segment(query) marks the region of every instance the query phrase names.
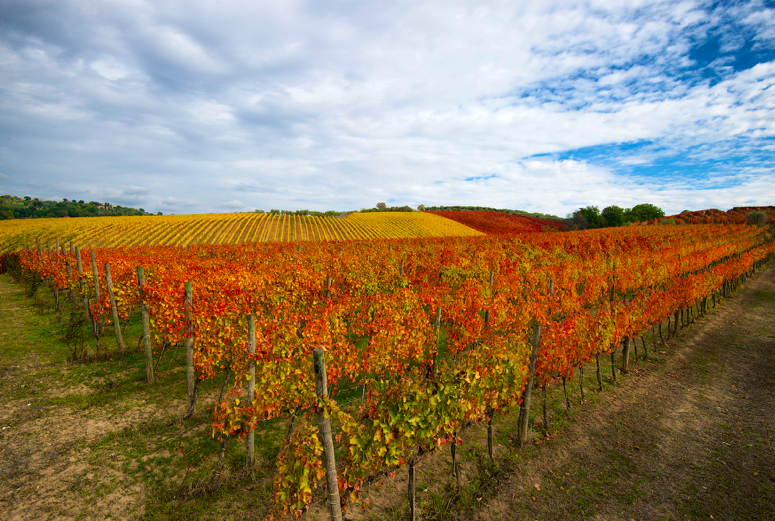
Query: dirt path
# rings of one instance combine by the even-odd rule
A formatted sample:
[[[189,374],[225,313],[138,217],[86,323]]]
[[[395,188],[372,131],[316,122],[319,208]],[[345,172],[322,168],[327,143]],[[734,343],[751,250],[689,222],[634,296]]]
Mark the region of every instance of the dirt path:
[[[123,489],[93,495],[90,485],[98,476],[103,478],[111,474],[112,470],[91,461],[89,443],[97,437],[116,430],[135,419],[129,413],[116,420],[104,409],[89,411],[59,405],[68,397],[93,394],[93,389],[84,385],[75,385],[66,378],[72,368],[62,361],[52,362],[52,354],[40,351],[44,342],[34,337],[31,332],[49,326],[52,317],[39,314],[32,298],[25,296],[23,288],[4,279],[0,283],[0,518],[6,520],[120,518],[125,515],[138,516],[142,511],[142,489],[135,483],[122,483]],[[64,352],[57,357],[63,360]],[[51,329],[47,334],[56,335]]]
[[[775,266],[771,265],[747,282],[743,289],[695,325],[681,332],[672,346],[665,349],[664,361],[638,363],[630,378],[623,379],[612,392],[603,393],[599,403],[576,410],[574,423],[553,443],[500,484],[494,498],[478,511],[478,519],[562,519],[585,517],[598,520],[719,519],[775,520]]]

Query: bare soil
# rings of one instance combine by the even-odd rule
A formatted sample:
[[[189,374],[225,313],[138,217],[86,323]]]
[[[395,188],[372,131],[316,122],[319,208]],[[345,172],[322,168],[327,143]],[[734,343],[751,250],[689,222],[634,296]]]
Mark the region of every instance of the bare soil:
[[[586,367],[587,403],[580,404],[577,379],[571,382],[573,407],[566,413],[560,389],[551,390],[548,429],[536,427],[529,445],[517,449],[513,437],[514,414],[496,418],[495,463],[487,458],[483,426],[466,429],[459,451],[461,473],[459,489],[449,471],[451,464],[448,448],[424,457],[418,468],[418,519],[524,519],[557,520],[583,518],[598,520],[726,519],[775,520],[775,266],[770,266],[747,281],[743,288],[655,352],[648,336],[649,359],[632,363],[629,373],[611,382],[610,365],[604,366],[605,391],[594,391],[594,363]],[[137,465],[180,456],[154,447],[144,456],[121,451],[108,454],[107,436],[173,421],[183,407],[182,400],[172,411],[142,399],[114,401],[103,407],[81,408],[68,405],[67,396],[89,396],[110,383],[71,383],[55,376],[73,370],[68,363],[52,369],[34,349],[35,340],[23,334],[37,313],[18,286],[0,279],[0,429],[0,520],[63,519],[147,519],[148,483],[137,477]],[[348,509],[347,519],[407,519],[405,470],[366,491],[367,506]],[[252,487],[247,487],[241,514],[188,516],[203,519],[253,518],[261,510],[250,498]],[[319,502],[305,517],[324,520],[325,511]],[[6,351],[28,348],[30,355],[6,357]],[[185,501],[214,501],[207,495]],[[541,412],[538,396],[533,413]],[[183,483],[177,475],[168,479]]]

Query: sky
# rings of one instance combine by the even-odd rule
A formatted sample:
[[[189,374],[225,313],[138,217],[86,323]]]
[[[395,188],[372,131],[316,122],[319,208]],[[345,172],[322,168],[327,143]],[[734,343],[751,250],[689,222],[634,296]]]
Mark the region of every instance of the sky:
[[[564,216],[584,206],[655,204],[669,214],[696,209],[775,205],[775,1],[736,2],[605,0],[573,1],[337,0],[0,0],[0,194],[104,202],[170,214],[271,210],[355,210],[386,202],[389,206],[460,205],[518,209]]]

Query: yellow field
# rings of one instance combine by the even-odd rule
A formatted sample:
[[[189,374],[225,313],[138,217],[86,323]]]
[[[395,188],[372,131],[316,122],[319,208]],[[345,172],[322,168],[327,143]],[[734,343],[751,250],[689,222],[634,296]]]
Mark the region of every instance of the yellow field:
[[[58,240],[62,244],[71,242],[79,246],[110,247],[144,245],[226,244],[283,241],[311,241],[482,235],[478,231],[443,217],[423,212],[408,212],[394,213],[382,212],[378,213],[355,213],[342,217],[301,216],[256,213],[159,216],[99,217],[10,220],[0,221],[0,251],[17,250],[34,245],[37,238],[43,246],[47,242],[53,247]]]

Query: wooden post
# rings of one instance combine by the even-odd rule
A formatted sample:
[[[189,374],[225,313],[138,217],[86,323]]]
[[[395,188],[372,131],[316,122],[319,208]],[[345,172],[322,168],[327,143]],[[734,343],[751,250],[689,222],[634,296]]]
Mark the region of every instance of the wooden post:
[[[615,353],[616,350],[614,345],[614,352],[611,353],[611,363],[612,381],[615,385],[616,382]]]
[[[457,444],[456,440],[457,436],[457,431],[453,431],[453,441],[450,445],[452,464],[452,473],[456,480],[459,486],[459,475],[457,461]]]
[[[679,307],[679,310],[676,310],[674,316],[675,321],[674,328],[673,336],[677,336],[679,323],[679,315],[680,313],[681,315],[682,311]]]
[[[102,330],[99,308],[99,281],[96,260],[96,255],[94,249],[90,249],[90,254],[94,287],[96,314],[93,323],[93,331],[96,343],[96,355],[98,359],[100,355],[100,348],[99,341]]]
[[[74,309],[77,307],[77,300],[76,295],[72,288],[72,269],[70,265],[71,264],[67,264],[66,269],[69,291],[68,291],[71,302],[71,308]]]
[[[622,356],[622,367],[621,372],[627,374],[629,367],[629,363],[631,343],[631,339],[628,335],[623,341]]]
[[[192,282],[184,282],[184,306],[185,320],[187,324],[187,336],[185,340],[186,354],[186,372],[187,394],[187,411],[184,419],[191,417],[195,411],[197,392],[197,384],[193,356],[193,344],[194,342],[191,323],[191,317],[193,301]]]
[[[435,344],[434,342],[435,351],[433,354],[433,366],[432,370],[435,372],[437,370],[436,363],[437,365],[438,350],[440,333],[441,317],[441,307],[436,307],[436,315],[434,327],[434,332]]]
[[[416,497],[415,474],[415,458],[414,453],[409,461],[408,478],[408,499],[410,507],[410,521],[416,521]]]
[[[115,297],[114,295],[109,263],[105,263],[104,267],[106,278],[106,284],[111,306],[113,321],[115,335],[119,352],[122,353],[125,351],[125,347],[120,327],[120,322]]]
[[[535,368],[538,350],[541,334],[541,325],[535,322],[531,340],[532,350],[529,365],[529,376],[523,393],[518,422],[518,443],[520,447],[525,444],[527,440],[528,422],[533,388],[535,376]]]
[[[567,390],[566,381],[566,377],[562,376],[563,389],[565,398],[566,406],[566,411],[570,410],[571,406]]]
[[[144,295],[143,288],[145,284],[144,268],[138,265],[137,271],[139,294],[140,298],[143,330],[143,338],[146,363],[146,379],[148,384],[154,383],[153,364],[150,335],[149,313],[147,305],[144,299]]]
[[[81,305],[83,306],[87,322],[92,328],[92,319],[88,304],[88,298],[84,290],[83,278],[82,259],[80,249],[77,245],[76,247],[76,253],[77,269],[79,276],[79,292],[81,296]]]
[[[248,321],[248,370],[247,393],[247,400],[249,406],[255,401],[255,386],[256,368],[255,363],[256,337],[255,316],[252,314],[247,315]],[[246,442],[246,463],[248,467],[252,467],[255,462],[255,432],[252,427],[247,435]]]
[[[486,412],[488,421],[487,422],[487,438],[488,454],[491,460],[494,461],[493,452],[493,435],[492,422],[494,414],[494,410],[492,408],[488,408]]]
[[[322,408],[317,411],[318,417],[320,440],[323,446],[323,455],[326,472],[328,495],[328,506],[332,521],[343,521],[339,492],[331,426],[330,418],[326,418],[325,412]],[[323,348],[316,348],[313,352],[313,359],[315,376],[316,394],[319,398],[327,397],[327,381],[325,365],[325,356]]]
[[[596,353],[595,357],[596,361],[596,373],[597,379],[599,386],[599,391],[603,391],[603,386],[601,372],[599,357],[599,353]]]

